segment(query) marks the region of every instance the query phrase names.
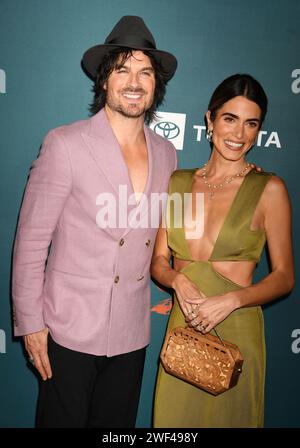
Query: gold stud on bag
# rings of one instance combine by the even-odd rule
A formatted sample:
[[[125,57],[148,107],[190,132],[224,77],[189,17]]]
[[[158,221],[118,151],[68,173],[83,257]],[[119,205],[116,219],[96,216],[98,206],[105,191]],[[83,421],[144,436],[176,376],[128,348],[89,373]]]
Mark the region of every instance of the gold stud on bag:
[[[217,395],[228,390],[237,384],[239,376],[242,370],[243,358],[239,349],[236,345],[210,334],[202,334],[190,328],[177,327],[167,333],[160,357],[163,366],[166,372],[177,377],[214,395]]]

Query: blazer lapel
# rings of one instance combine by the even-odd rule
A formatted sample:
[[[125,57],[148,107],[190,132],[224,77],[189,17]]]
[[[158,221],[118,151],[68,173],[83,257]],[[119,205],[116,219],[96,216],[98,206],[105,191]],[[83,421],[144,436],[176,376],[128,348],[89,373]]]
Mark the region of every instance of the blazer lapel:
[[[147,222],[149,227],[151,224],[151,210],[152,196],[151,198],[153,192],[160,192],[161,184],[164,178],[162,174],[164,172],[166,161],[166,151],[159,151],[159,147],[162,143],[160,142],[157,144],[156,140],[154,140],[151,132],[145,124],[144,129],[148,153],[148,177],[144,192],[143,198],[140,202],[138,206],[136,206],[136,210],[140,222],[143,222],[143,218]],[[123,234],[123,237],[135,227],[128,225],[128,227]]]
[[[86,143],[90,153],[96,163],[97,166],[106,179],[111,185],[116,194],[119,195],[119,186],[122,185],[127,187],[128,195],[133,193],[132,185],[129,176],[128,170],[118,142],[109,123],[104,109],[102,109],[90,119],[90,129],[89,133],[81,133]]]
[[[164,172],[166,164],[166,151],[160,151],[159,148],[164,143],[161,141],[158,143],[153,139],[152,132],[147,126],[144,126],[144,130],[147,144],[148,152],[149,166],[148,181],[145,190],[145,194],[148,195],[153,191],[158,192],[160,191],[161,184],[164,178],[162,174]]]
[[[120,187],[127,187],[127,199],[134,198],[134,192],[128,169],[119,144],[109,123],[104,109],[102,109],[90,119],[90,127],[88,132],[81,134],[92,157],[101,173],[110,184],[115,194],[118,202],[119,198]],[[160,187],[164,177],[163,174],[165,166],[165,151],[159,151],[158,148],[162,143],[158,143],[153,137],[148,127],[144,126],[148,155],[148,176],[144,192],[144,200],[142,199],[138,205],[132,200],[130,205],[127,208],[127,218],[128,227],[119,229],[118,236],[124,236],[133,228],[130,224],[129,219],[130,213],[135,209],[139,219],[142,223],[144,216],[149,226],[150,225],[151,199],[151,192],[160,192]],[[148,218],[144,215],[148,212]],[[116,208],[119,210],[119,203]],[[116,235],[116,231],[112,232]]]

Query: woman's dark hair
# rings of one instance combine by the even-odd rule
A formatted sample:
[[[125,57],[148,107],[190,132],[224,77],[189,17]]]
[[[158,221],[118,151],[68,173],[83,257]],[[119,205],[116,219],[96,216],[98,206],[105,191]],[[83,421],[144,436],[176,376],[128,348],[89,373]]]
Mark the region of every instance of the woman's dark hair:
[[[225,79],[215,90],[209,102],[208,109],[211,113],[212,122],[215,119],[217,111],[228,101],[237,96],[242,96],[256,103],[261,108],[261,117],[260,126],[263,122],[267,111],[268,100],[265,91],[259,82],[251,76],[247,74],[235,74]]]
[[[90,105],[90,113],[93,115],[103,108],[106,102],[106,96],[107,92],[103,87],[113,70],[118,66],[124,64],[129,57],[133,55],[133,50],[129,48],[119,48],[114,50],[113,50],[104,56],[98,68],[94,86],[93,87],[94,97],[93,101]],[[153,105],[145,112],[145,121],[148,125],[155,117],[155,111],[163,102],[166,90],[167,81],[161,64],[154,58],[150,52],[144,51],[143,53],[150,58],[155,75],[155,85]]]

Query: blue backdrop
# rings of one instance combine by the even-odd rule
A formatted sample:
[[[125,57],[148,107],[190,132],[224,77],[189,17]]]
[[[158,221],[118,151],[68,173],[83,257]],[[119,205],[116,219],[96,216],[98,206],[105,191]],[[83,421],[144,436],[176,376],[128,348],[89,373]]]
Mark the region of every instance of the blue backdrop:
[[[172,130],[166,136],[172,139],[178,149],[179,164],[182,168],[197,166],[208,160],[209,147],[204,137],[203,118],[210,95],[218,83],[231,74],[244,72],[252,74],[263,84],[270,100],[269,112],[257,145],[248,158],[269,171],[275,172],[285,180],[292,200],[294,212],[294,243],[297,271],[299,267],[298,253],[299,202],[299,166],[300,134],[299,130],[300,78],[299,44],[300,40],[300,0],[150,0],[0,0],[0,121],[1,125],[0,236],[0,427],[33,427],[38,381],[26,364],[21,344],[12,337],[10,292],[11,254],[18,213],[30,166],[37,155],[43,138],[50,128],[88,117],[88,106],[92,99],[92,83],[81,70],[80,63],[83,52],[92,45],[102,42],[122,15],[141,15],[156,38],[158,47],[174,53],[179,61],[178,71],[169,85],[161,121],[172,123]],[[292,294],[264,308],[267,343],[267,370],[265,427],[300,427],[299,403],[300,393],[300,305],[297,284]],[[137,423],[139,427],[149,427],[151,423],[151,410],[158,357],[164,334],[170,302],[167,295],[152,284],[152,342],[148,349]],[[268,265],[265,257],[256,272],[256,280],[267,274]],[[163,132],[164,125],[156,127],[158,132]]]

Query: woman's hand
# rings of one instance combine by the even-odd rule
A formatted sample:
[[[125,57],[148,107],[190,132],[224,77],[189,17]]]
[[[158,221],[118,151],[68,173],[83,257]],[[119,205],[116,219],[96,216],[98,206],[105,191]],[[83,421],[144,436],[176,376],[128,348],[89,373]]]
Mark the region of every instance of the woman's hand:
[[[204,334],[209,332],[217,325],[228,317],[237,307],[232,293],[227,293],[223,295],[213,296],[204,299],[200,299],[192,300],[187,299],[187,303],[192,303],[198,306],[193,310],[195,317],[188,315],[188,322],[190,326]]]
[[[193,302],[197,300],[197,306],[201,301],[205,300],[205,296],[191,280],[182,273],[178,273],[175,277],[172,283],[172,287],[176,294],[180,307],[186,318],[186,320],[192,318],[192,319],[197,316],[194,313],[194,308]]]

